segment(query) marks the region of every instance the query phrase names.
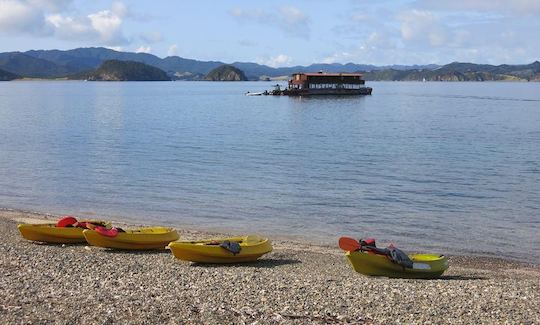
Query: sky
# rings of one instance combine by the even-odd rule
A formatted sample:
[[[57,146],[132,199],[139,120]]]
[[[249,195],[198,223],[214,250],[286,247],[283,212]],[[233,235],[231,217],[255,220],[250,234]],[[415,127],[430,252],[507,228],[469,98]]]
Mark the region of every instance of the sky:
[[[540,59],[540,0],[360,0],[232,1],[137,0],[123,1],[97,0],[0,0],[0,52],[40,49],[68,49],[82,47],[101,46],[123,51],[151,53],[160,57],[175,55],[198,60],[214,60],[229,63],[237,61],[264,64],[274,67],[300,65],[315,63],[349,63],[382,65],[397,64],[444,64],[456,61],[493,64],[524,64]]]

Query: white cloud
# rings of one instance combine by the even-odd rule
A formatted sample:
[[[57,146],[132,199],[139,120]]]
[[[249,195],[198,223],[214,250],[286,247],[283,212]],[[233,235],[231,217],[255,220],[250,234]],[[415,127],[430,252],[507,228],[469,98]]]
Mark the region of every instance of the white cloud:
[[[177,44],[172,44],[168,49],[167,55],[170,56],[174,56],[178,55],[178,48]]]
[[[282,19],[289,25],[302,24],[308,21],[308,19],[306,15],[301,11],[297,8],[292,6],[285,6],[280,8],[279,12]]]
[[[237,8],[232,9],[229,13],[239,21],[242,22],[248,22],[271,26],[280,29],[289,35],[302,38],[309,38],[310,34],[310,21],[309,17],[296,7],[290,6],[283,6],[276,10],[268,11],[260,9],[254,9],[250,10]]]
[[[0,31],[7,33],[19,33],[48,34],[51,32],[47,27],[43,17],[44,13],[42,8],[39,6],[34,6],[26,2],[11,0],[0,0]]]
[[[152,50],[150,46],[141,46],[134,51],[137,53],[151,53],[151,49]]]
[[[124,51],[124,47],[120,46],[106,46],[104,47],[112,50],[117,51],[119,52]]]
[[[122,27],[123,17],[126,12],[125,6],[115,2],[111,10],[104,10],[88,15],[92,27],[98,32],[100,40],[106,44],[115,45],[129,43],[124,36],[121,27]]]
[[[413,10],[409,10],[398,15],[398,19],[401,23],[401,34],[404,41],[426,42],[432,46],[443,46],[448,38],[446,29],[437,16],[431,12],[427,11]]]
[[[86,17],[78,18],[69,17],[65,17],[60,14],[52,14],[48,16],[47,15],[46,20],[50,25],[54,26],[54,32],[58,38],[62,39],[71,40],[77,40],[85,38],[95,38],[99,36],[95,29],[92,28],[89,21]]]
[[[74,41],[84,41],[99,42],[105,45],[115,46],[129,42],[122,32],[123,19],[129,10],[122,2],[114,2],[110,9],[80,16],[73,16],[66,13],[71,5],[72,0],[28,0],[24,1],[6,0],[0,0],[0,32],[12,34],[30,34],[38,36],[54,36],[60,39]]]
[[[256,61],[260,64],[263,64],[272,67],[281,67],[289,65],[292,61],[292,58],[284,54],[280,54],[269,58],[260,58]]]
[[[474,11],[482,13],[491,12],[496,12],[505,15],[509,14],[526,16],[533,15],[540,15],[540,1],[536,0],[453,0],[439,0],[435,1],[431,0],[418,0],[412,5],[419,8],[424,8],[432,10],[451,11]]]
[[[531,62],[538,59],[540,51],[540,42],[536,42],[535,30],[540,30],[540,20],[530,16],[525,16],[518,18],[501,13],[459,12],[446,9],[446,11],[410,6],[391,12],[379,12],[375,9],[362,10],[343,17],[343,22],[333,28],[334,33],[340,35],[339,42],[332,41],[334,51],[320,54],[321,60],[327,63],[346,62],[377,64],[424,64],[433,63],[444,64],[455,61],[497,64],[505,63],[514,64]]]
[[[322,59],[321,62],[322,63],[328,64],[345,62],[349,61],[355,58],[356,57],[352,54],[347,52],[338,52],[330,55]]]
[[[230,10],[230,14],[235,17],[239,18],[254,19],[263,20],[269,15],[261,9],[247,10],[239,8],[234,8]]]
[[[111,10],[116,15],[123,17],[128,16],[126,15],[131,14],[128,7],[123,3],[119,1],[116,1],[112,3]]]

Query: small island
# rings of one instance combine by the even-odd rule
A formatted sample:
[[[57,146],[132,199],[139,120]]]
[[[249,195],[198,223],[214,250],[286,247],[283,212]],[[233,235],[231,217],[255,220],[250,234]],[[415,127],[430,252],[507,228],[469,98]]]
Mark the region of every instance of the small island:
[[[92,71],[79,74],[70,77],[69,79],[82,79],[90,81],[170,81],[171,79],[166,72],[160,69],[140,62],[132,61],[109,60],[104,62],[96,69]]]
[[[243,71],[231,65],[222,65],[210,71],[205,77],[204,80],[209,81],[246,81],[248,80]]]

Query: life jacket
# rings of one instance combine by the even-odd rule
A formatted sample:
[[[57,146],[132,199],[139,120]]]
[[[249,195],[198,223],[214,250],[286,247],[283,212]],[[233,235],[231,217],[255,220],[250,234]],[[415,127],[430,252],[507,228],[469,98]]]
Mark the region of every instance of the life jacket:
[[[106,223],[105,222],[95,221],[78,221],[75,217],[71,216],[65,216],[60,219],[56,222],[56,227],[75,227],[89,229],[93,229],[97,226],[105,227]]]

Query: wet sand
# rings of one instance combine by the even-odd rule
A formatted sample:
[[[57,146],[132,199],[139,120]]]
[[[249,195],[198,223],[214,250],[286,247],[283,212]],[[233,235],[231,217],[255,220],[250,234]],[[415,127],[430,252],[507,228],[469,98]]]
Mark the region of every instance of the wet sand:
[[[58,324],[198,324],[287,323],[362,324],[413,323],[492,324],[499,323],[540,324],[540,266],[490,258],[466,256],[450,256],[450,268],[440,280],[411,280],[366,277],[353,271],[338,248],[283,241],[274,241],[274,251],[255,263],[225,266],[193,264],[176,260],[168,250],[148,252],[126,252],[81,245],[52,245],[29,242],[22,238],[15,227],[18,222],[37,222],[45,220],[57,220],[56,216],[0,209],[0,319],[7,324],[53,323]],[[179,229],[181,239],[213,237],[219,235]]]

